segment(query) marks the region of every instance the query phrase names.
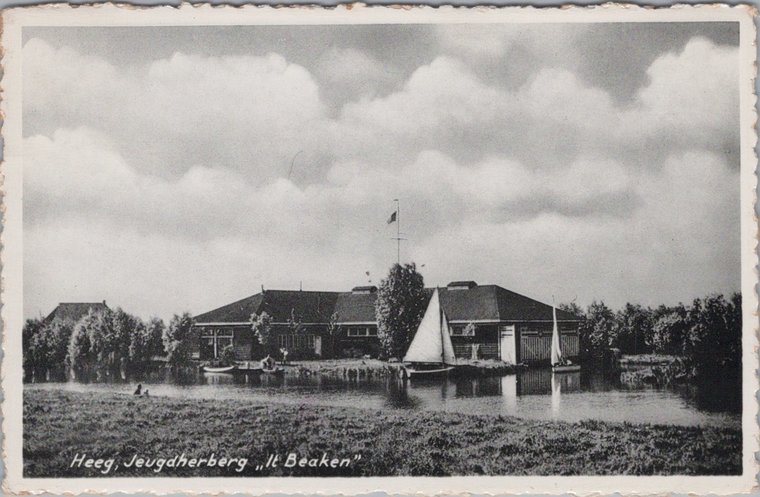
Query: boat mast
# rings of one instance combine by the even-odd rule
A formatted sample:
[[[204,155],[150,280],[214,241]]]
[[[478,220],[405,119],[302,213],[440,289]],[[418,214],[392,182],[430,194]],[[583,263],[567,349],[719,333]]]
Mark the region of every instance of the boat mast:
[[[446,368],[445,359],[445,352],[444,339],[443,332],[444,334],[443,317],[443,310],[442,306],[440,302],[440,295],[438,295],[439,303],[439,326],[441,338],[441,360],[442,368]]]

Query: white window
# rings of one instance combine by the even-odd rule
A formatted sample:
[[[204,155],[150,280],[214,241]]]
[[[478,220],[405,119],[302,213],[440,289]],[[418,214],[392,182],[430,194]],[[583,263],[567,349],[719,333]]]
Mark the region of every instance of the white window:
[[[471,326],[462,324],[457,324],[455,325],[451,325],[450,330],[450,335],[455,336],[475,336],[475,326]]]
[[[377,330],[375,327],[367,326],[353,326],[347,328],[347,337],[362,337],[377,336]]]

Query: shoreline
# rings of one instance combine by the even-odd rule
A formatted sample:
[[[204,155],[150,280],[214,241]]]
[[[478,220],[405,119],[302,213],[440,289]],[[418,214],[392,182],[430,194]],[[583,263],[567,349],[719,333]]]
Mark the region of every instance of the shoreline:
[[[24,475],[31,477],[192,476],[299,476],[484,475],[581,475],[650,474],[687,475],[739,474],[741,470],[741,431],[732,428],[671,426],[585,421],[577,423],[529,420],[515,417],[415,411],[390,412],[373,409],[277,404],[251,400],[181,399],[161,397],[142,398],[112,393],[24,390]],[[94,458],[127,460],[136,456],[148,459],[167,459],[184,454],[186,458],[246,458],[250,463],[241,471],[221,467],[164,468],[158,474],[152,469],[123,466],[104,475],[94,468],[70,467],[78,453]],[[335,467],[258,467],[277,455],[283,463],[292,453],[304,458],[352,459],[351,465]]]
[[[318,375],[336,378],[353,379],[360,379],[390,377],[397,377],[403,363],[383,361],[376,359],[326,359],[322,360],[302,360],[285,363],[278,362],[276,366],[283,369],[283,374],[294,376],[305,376]],[[469,376],[492,376],[512,374],[516,373],[521,367],[494,360],[460,360],[457,365],[458,369],[457,373]],[[243,374],[255,372],[259,365],[259,361],[236,361],[239,368],[231,374]],[[199,371],[203,371],[203,361],[196,366]]]

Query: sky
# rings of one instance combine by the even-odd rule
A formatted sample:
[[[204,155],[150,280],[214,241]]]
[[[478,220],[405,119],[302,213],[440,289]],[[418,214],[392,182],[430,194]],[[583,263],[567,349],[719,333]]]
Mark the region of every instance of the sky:
[[[551,24],[44,28],[24,28],[23,60],[24,208],[24,312],[27,318],[49,313],[58,302],[103,301],[144,317],[204,312],[266,289],[347,290],[357,285],[378,284],[396,260],[396,225],[386,222],[400,200],[401,261],[415,262],[429,287],[460,279],[499,285],[543,301],[574,302],[584,306],[597,299],[617,308],[628,302],[669,305],[714,293],[740,290],[738,23],[607,23],[603,24]]]

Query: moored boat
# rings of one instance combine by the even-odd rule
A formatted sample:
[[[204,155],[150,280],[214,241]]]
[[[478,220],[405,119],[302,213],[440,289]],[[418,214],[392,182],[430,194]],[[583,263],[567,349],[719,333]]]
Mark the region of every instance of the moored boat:
[[[456,359],[449,332],[448,320],[440,302],[438,290],[435,289],[421,322],[403,360],[403,365],[400,374],[411,379],[431,378],[438,376],[444,376],[456,368]]]
[[[205,366],[203,368],[204,373],[230,373],[235,372],[236,368],[235,364],[230,366],[219,367]]]
[[[265,374],[274,375],[279,375],[284,374],[284,368],[276,367],[274,368],[262,368],[258,371],[260,371]]]

